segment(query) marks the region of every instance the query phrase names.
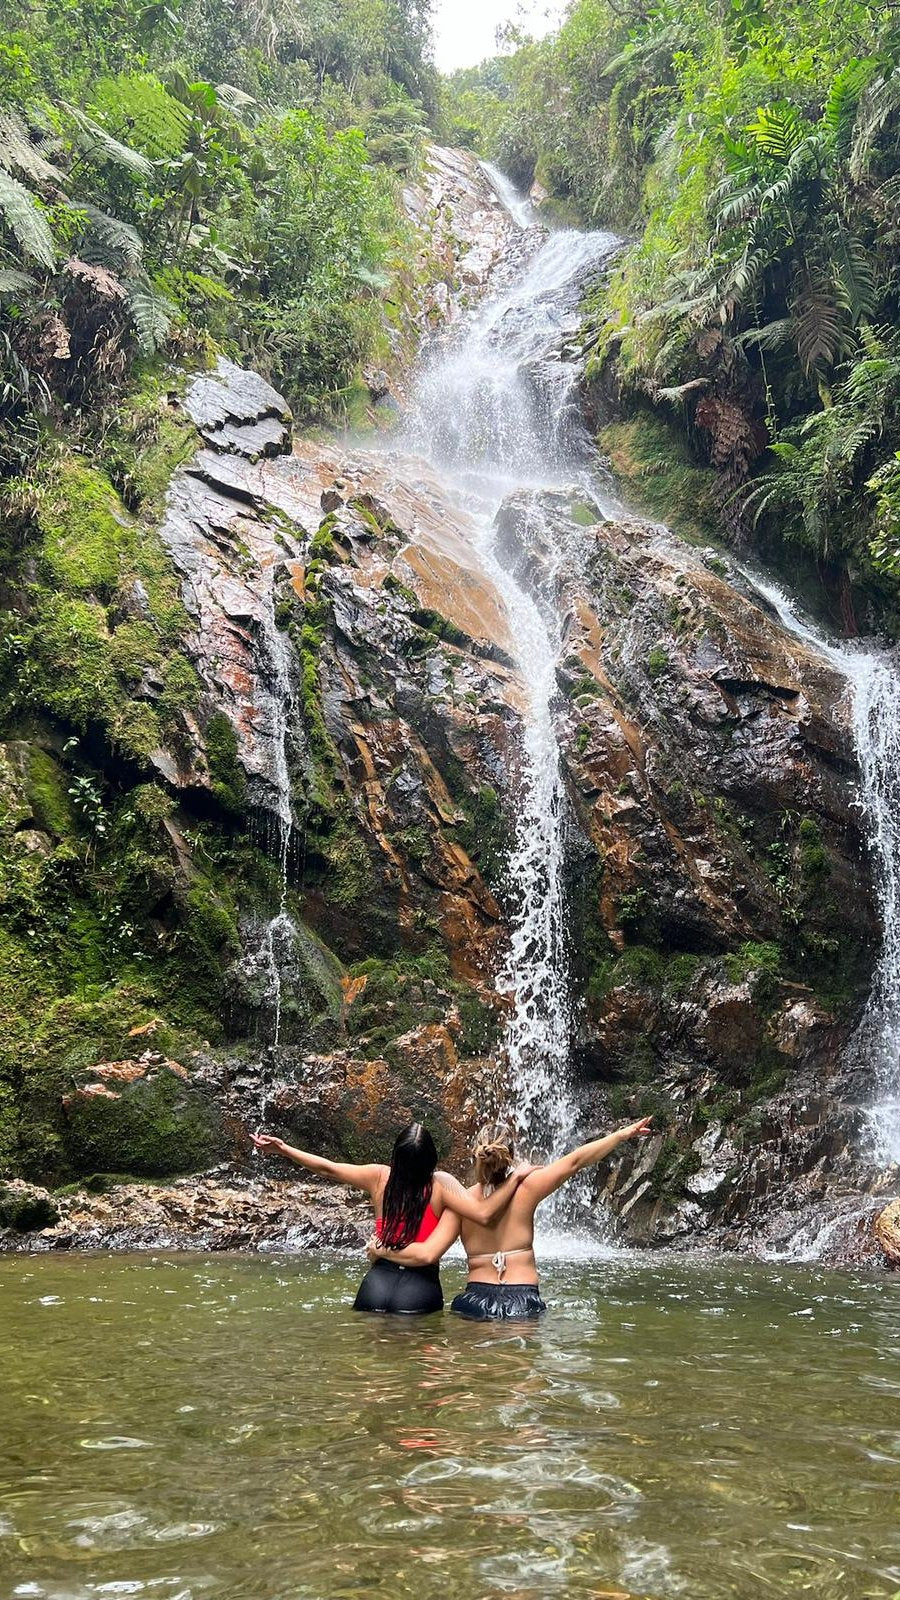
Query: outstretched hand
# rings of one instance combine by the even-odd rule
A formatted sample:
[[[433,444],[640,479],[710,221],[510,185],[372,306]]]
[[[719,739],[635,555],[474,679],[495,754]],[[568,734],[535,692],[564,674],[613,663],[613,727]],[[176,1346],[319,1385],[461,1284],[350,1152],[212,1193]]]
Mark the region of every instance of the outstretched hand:
[[[278,1137],[266,1134],[252,1134],[251,1138],[254,1145],[261,1153],[275,1155],[283,1153],[286,1148],[285,1142]]]
[[[623,1141],[651,1136],[653,1130],[651,1126],[652,1116],[646,1116],[619,1130],[619,1138]]]

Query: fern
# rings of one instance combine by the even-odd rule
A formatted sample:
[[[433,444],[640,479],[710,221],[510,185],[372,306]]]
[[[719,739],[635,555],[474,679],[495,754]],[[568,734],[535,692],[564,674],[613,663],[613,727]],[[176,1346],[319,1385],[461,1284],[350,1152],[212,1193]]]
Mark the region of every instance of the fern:
[[[4,170],[0,168],[0,213],[19,250],[36,263],[49,271],[55,265],[56,250],[52,232],[46,217],[35,198],[20,182]]]
[[[76,126],[76,142],[86,157],[92,161],[116,165],[143,179],[150,178],[154,165],[147,157],[111,136],[107,131],[77,108],[63,101],[63,108]]]
[[[150,355],[163,346],[167,340],[176,312],[175,307],[158,292],[146,276],[126,281],[129,312],[138,346],[143,355]]]
[[[28,292],[37,287],[37,280],[31,275],[17,269],[0,267],[0,295],[7,294],[17,295]]]
[[[749,124],[746,132],[756,150],[769,159],[785,165],[807,138],[807,130],[792,107],[786,106],[759,107],[755,122]]]
[[[870,58],[863,59],[852,58],[833,79],[822,115],[822,122],[837,154],[843,158],[849,154],[861,97],[875,70],[875,62]]]
[[[23,119],[14,111],[8,108],[0,108],[0,167],[12,174],[17,173],[37,184],[49,181],[60,182],[62,177],[57,168],[47,161],[41,147],[33,142]]]
[[[845,346],[845,328],[839,305],[826,285],[818,282],[805,284],[798,293],[794,305],[797,350],[804,373],[808,376],[817,370],[831,367]]]
[[[831,241],[833,276],[838,297],[849,313],[854,324],[873,315],[877,297],[874,269],[867,253],[859,240],[846,234],[842,228],[837,227]]]
[[[871,81],[862,94],[850,148],[848,165],[851,178],[857,182],[865,175],[877,139],[886,125],[900,110],[900,68],[896,68],[886,77],[880,77]]]
[[[131,146],[150,159],[169,159],[182,155],[187,145],[190,128],[190,112],[154,76],[137,73],[122,73],[114,77],[104,78],[94,87],[91,114],[109,132],[127,137]]]
[[[143,259],[143,241],[135,228],[121,219],[110,216],[90,203],[81,203],[76,210],[84,218],[86,226],[78,251],[85,261],[106,266],[119,275],[130,276],[141,267]]]

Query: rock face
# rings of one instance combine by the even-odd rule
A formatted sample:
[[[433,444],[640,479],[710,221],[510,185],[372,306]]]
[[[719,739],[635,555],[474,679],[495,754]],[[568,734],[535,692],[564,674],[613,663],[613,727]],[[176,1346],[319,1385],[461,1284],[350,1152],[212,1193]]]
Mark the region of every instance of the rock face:
[[[52,1183],[101,1174],[100,1192],[63,1196],[55,1225],[30,1192],[13,1198],[2,1248],[166,1242],[214,1247],[359,1238],[356,1220],[338,1201],[253,1175],[249,1132],[262,1121],[293,1140],[357,1159],[384,1158],[399,1125],[427,1119],[456,1168],[498,1092],[498,1044],[510,999],[497,991],[510,933],[509,850],[520,805],[527,698],[501,587],[463,507],[424,462],[397,450],[293,438],[286,404],[262,379],[225,361],[173,383],[162,410],[179,448],[158,526],[135,529],[109,486],[91,488],[112,545],[124,526],[141,559],[127,584],[112,582],[101,547],[90,579],[80,563],[80,524],[55,526],[49,550],[73,589],[52,642],[64,667],[77,641],[87,663],[78,738],[62,717],[13,728],[0,745],[0,963],[33,1008],[0,1075],[0,1167]],[[870,1217],[854,1195],[854,1086],[841,1062],[868,981],[877,931],[855,800],[855,766],[842,679],[780,628],[728,562],[644,521],[606,519],[581,488],[511,496],[497,516],[495,554],[561,629],[554,717],[568,796],[568,900],[575,999],[572,1054],[588,1127],[652,1112],[658,1134],[602,1173],[603,1198],[625,1238],[642,1243],[715,1239],[739,1246],[785,1238],[826,1195],[845,1189],[841,1238],[863,1239]],[[473,159],[434,149],[422,185],[406,199],[423,232],[421,327],[439,331],[529,250]],[[44,906],[62,927],[53,1014],[44,1018],[40,988]],[[147,1177],[213,1170],[213,1177],[109,1188],[103,1173]],[[95,681],[113,656],[118,679],[99,715]],[[76,899],[87,868],[97,882],[91,902]],[[157,643],[157,613],[170,619],[165,651]],[[569,379],[529,369],[527,385]]]
[[[558,716],[573,812],[573,890],[584,1002],[575,1055],[600,1113],[654,1112],[666,1133],[612,1169],[605,1192],[629,1238],[643,1243],[727,1227],[740,1243],[743,1220],[782,1202],[810,1200],[843,1165],[853,1127],[841,1054],[867,978],[877,931],[855,800],[855,764],[843,681],[821,658],[787,635],[717,553],[699,551],[650,523],[607,521],[576,492],[542,497],[538,518],[532,496],[512,497],[499,516],[504,554],[541,605],[565,615]]]

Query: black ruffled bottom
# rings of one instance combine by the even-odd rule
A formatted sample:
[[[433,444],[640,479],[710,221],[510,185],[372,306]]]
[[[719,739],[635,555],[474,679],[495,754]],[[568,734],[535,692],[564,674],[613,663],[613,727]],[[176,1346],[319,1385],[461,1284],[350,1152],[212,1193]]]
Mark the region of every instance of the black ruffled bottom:
[[[545,1313],[547,1308],[536,1285],[518,1284],[495,1284],[469,1281],[465,1291],[454,1298],[451,1304],[451,1310],[461,1316],[475,1320],[533,1320]]]

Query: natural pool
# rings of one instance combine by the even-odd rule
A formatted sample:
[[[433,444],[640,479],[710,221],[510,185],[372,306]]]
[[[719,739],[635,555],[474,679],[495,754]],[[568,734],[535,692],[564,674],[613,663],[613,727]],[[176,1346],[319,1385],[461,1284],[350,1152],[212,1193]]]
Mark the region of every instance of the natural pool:
[[[885,1600],[900,1589],[900,1282],[741,1262],[626,1257],[549,1265],[544,1283],[552,1314],[537,1329],[485,1328],[445,1315],[397,1323],[350,1313],[357,1264],[288,1258],[98,1256],[0,1259],[0,1597],[5,1600],[94,1600],[95,1596],[138,1596],[153,1600],[346,1600],[572,1596],[755,1600],[784,1595],[829,1600]]]

